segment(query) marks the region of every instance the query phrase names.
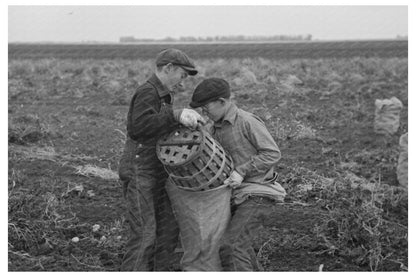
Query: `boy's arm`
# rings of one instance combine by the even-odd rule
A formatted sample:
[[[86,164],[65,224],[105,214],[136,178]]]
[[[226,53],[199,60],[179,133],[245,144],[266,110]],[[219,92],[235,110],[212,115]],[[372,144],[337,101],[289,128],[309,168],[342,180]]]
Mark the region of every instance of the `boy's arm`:
[[[163,130],[168,131],[179,125],[175,118],[172,107],[168,105],[160,107],[160,101],[156,92],[151,86],[141,88],[132,99],[130,119],[128,122],[128,134],[132,139],[136,139],[140,138],[145,139],[155,136]]]
[[[264,124],[258,117],[253,117],[244,124],[244,131],[245,135],[252,144],[257,150],[257,155],[252,156],[247,162],[240,165],[235,168],[238,173],[243,176],[250,175],[254,173],[259,173],[268,171],[272,167],[279,161],[281,157],[281,153],[276,143]]]

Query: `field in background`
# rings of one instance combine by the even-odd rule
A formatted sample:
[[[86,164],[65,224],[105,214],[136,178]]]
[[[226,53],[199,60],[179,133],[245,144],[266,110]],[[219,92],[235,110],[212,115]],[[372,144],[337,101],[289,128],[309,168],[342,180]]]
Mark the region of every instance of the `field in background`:
[[[183,91],[177,92],[175,107],[187,107],[193,88],[205,77],[222,77],[230,82],[235,101],[240,107],[261,116],[282,151],[282,159],[278,166],[279,181],[288,191],[287,203],[276,206],[273,217],[268,219],[266,228],[255,242],[258,257],[266,271],[317,271],[320,267],[325,271],[408,271],[407,191],[398,186],[396,168],[399,150],[399,137],[408,131],[408,66],[407,47],[398,46],[378,56],[370,46],[358,53],[339,49],[325,58],[312,55],[311,49],[281,59],[279,50],[269,57],[254,57],[227,44],[231,58],[219,57],[215,49],[208,47],[198,55],[195,49],[185,48],[195,60],[201,70],[197,77],[187,79]],[[55,58],[46,58],[56,50],[44,46],[45,51],[25,46],[28,53],[9,44],[8,87],[9,143],[8,208],[8,259],[10,271],[118,271],[127,237],[127,228],[124,218],[125,208],[116,172],[125,137],[125,123],[129,100],[137,84],[146,81],[153,68],[151,57],[159,49],[147,48],[149,57],[139,58],[133,55],[131,59],[109,58],[109,52],[85,51],[81,52],[60,51]],[[374,100],[398,97],[404,104],[399,132],[391,137],[373,133]],[[177,270],[180,253],[176,253],[173,270]],[[75,55],[76,59],[64,59],[65,55]],[[119,47],[112,57],[120,57]]]
[[[223,43],[203,44],[9,44],[8,54],[10,59],[22,59],[26,58],[31,59],[47,58],[100,59],[112,59],[116,58],[131,59],[150,59],[156,56],[158,52],[165,48],[174,47],[184,50],[190,57],[197,58],[251,58],[260,57],[272,59],[317,58],[345,58],[358,56],[367,57],[407,57],[408,53],[408,40],[398,40],[376,41],[372,41],[334,41],[312,42],[292,42],[270,43],[239,43],[227,44]]]

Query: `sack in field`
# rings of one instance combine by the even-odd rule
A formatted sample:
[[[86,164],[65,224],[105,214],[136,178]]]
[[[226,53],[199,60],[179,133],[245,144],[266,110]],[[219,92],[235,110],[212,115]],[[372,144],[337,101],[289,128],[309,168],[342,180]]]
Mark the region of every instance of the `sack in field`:
[[[166,187],[180,230],[181,242],[184,252],[181,262],[182,269],[185,271],[222,271],[221,263],[219,253],[220,241],[225,231],[231,217],[230,206],[231,189],[225,186],[221,186],[205,191],[190,191],[179,188],[169,181]]]
[[[398,160],[397,171],[397,176],[400,186],[407,188],[408,188],[408,132],[400,137],[400,143],[399,141],[400,148],[400,152]]]
[[[375,116],[374,129],[376,133],[380,134],[384,134],[391,135],[397,132],[400,124],[400,113],[403,106],[402,102],[395,97],[393,97],[389,99],[382,99],[384,100],[377,99],[375,102]]]

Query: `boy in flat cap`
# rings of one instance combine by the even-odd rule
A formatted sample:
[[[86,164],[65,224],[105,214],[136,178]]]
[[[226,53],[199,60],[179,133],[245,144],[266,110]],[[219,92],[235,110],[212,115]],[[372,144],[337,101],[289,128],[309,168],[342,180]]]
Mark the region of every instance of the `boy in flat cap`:
[[[138,87],[131,100],[127,118],[127,138],[122,158],[120,159],[119,175],[123,185],[123,193],[128,209],[127,219],[130,229],[130,235],[121,267],[121,271],[150,271],[154,270],[167,271],[178,240],[178,229],[165,188],[165,182],[168,176],[156,155],[156,142],[163,135],[177,128],[180,124],[193,128],[205,120],[196,111],[189,109],[182,109],[176,110],[172,109],[174,87],[179,85],[189,75],[193,76],[197,74],[194,64],[186,54],[176,49],[166,49],[158,54],[156,58],[156,71],[145,83]]]
[[[211,131],[213,136],[232,157],[235,167],[230,176],[224,183],[233,189],[231,203],[232,217],[221,243],[220,252],[221,263],[225,271],[253,271],[259,266],[252,245],[252,239],[261,227],[263,219],[272,212],[275,201],[283,201],[286,194],[285,190],[276,182],[277,175],[275,172],[274,167],[281,157],[280,151],[265,125],[258,116],[240,109],[230,101],[230,86],[225,80],[218,78],[210,78],[201,82],[194,91],[190,105],[193,108],[202,108],[202,112],[215,122]]]

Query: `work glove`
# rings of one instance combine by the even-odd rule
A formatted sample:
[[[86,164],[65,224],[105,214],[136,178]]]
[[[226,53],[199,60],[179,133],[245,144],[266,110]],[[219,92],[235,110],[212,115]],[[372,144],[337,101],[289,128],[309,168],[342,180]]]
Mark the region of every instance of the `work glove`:
[[[179,122],[183,125],[190,128],[194,129],[199,125],[197,124],[202,124],[202,125],[206,124],[206,122],[204,118],[197,112],[195,110],[184,108],[180,114],[179,118]]]
[[[229,177],[224,181],[224,185],[231,187],[233,189],[234,189],[240,186],[244,178],[245,177],[241,176],[236,170],[232,171]]]

